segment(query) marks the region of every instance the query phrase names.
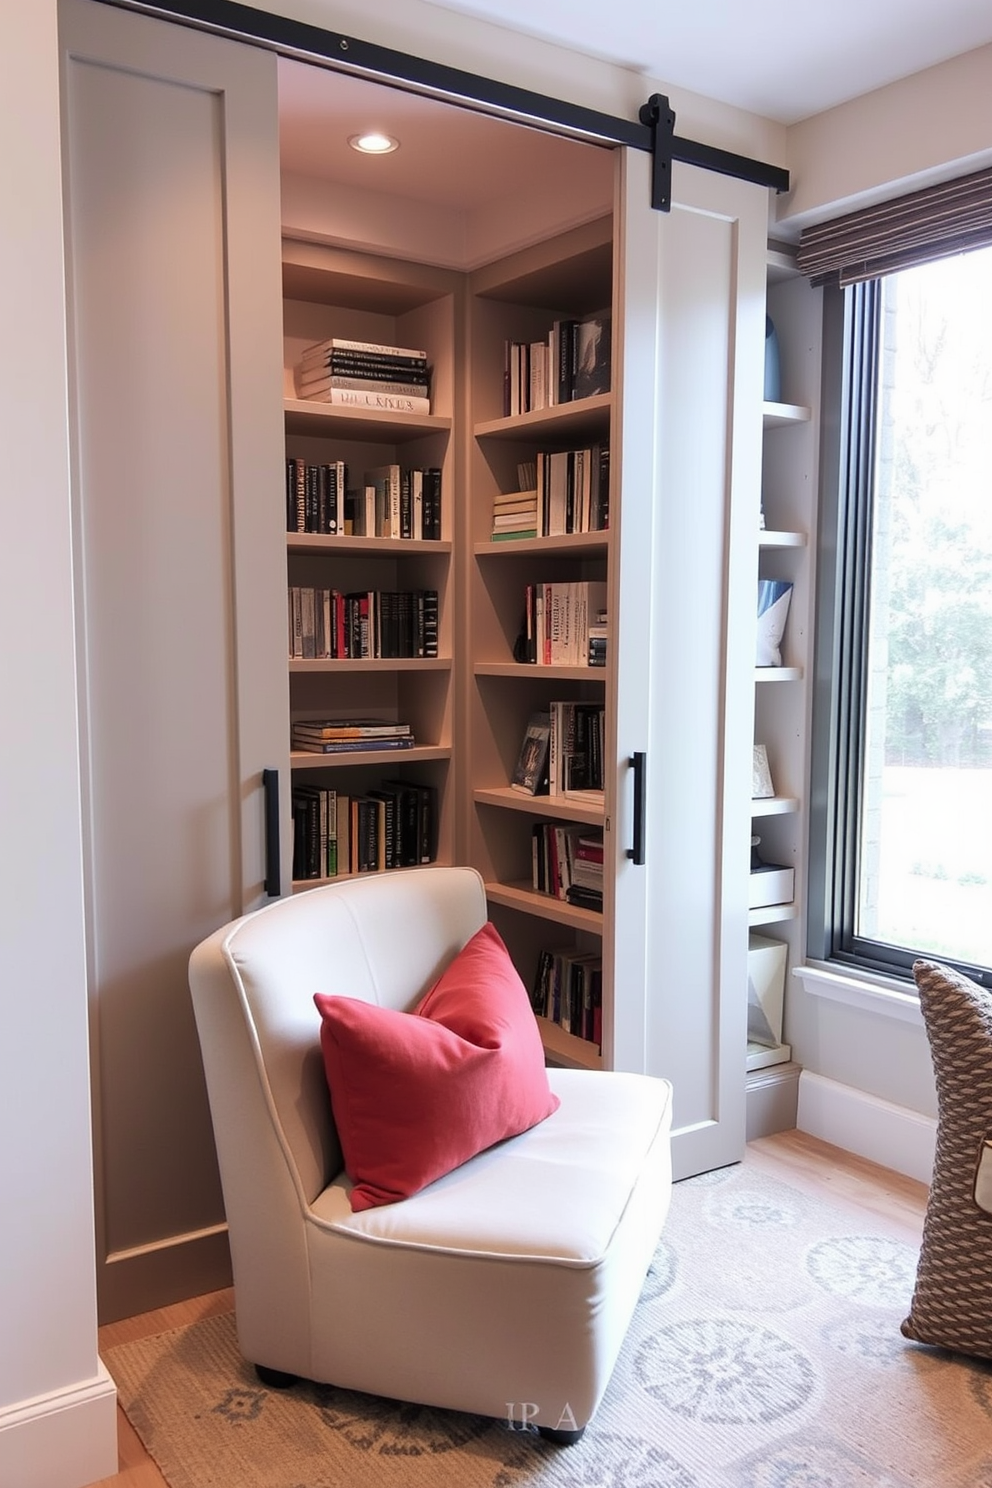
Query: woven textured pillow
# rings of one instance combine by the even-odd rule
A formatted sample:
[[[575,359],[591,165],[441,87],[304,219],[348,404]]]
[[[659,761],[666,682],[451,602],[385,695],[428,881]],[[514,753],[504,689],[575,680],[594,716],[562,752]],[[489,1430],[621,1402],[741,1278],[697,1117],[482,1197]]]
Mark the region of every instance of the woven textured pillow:
[[[909,1339],[963,1353],[992,1359],[992,1216],[975,1202],[976,1179],[986,1139],[992,1137],[992,994],[962,974],[931,961],[917,961],[913,968],[931,1052],[937,1089],[938,1119],[935,1160],[924,1225],[923,1241],[910,1313],[901,1331]]]

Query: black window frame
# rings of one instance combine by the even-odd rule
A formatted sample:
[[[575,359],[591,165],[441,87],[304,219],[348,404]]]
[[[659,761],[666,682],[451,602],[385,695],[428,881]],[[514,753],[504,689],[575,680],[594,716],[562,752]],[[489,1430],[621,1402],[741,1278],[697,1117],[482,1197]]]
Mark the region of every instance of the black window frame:
[[[873,277],[841,287],[835,283],[824,286],[820,494],[817,541],[816,633],[812,687],[812,742],[807,909],[807,956],[841,971],[880,974],[905,981],[911,990],[913,961],[923,958],[954,966],[980,984],[992,988],[992,969],[856,934],[860,858],[860,821],[865,782],[865,732],[872,523],[878,410],[882,280]]]

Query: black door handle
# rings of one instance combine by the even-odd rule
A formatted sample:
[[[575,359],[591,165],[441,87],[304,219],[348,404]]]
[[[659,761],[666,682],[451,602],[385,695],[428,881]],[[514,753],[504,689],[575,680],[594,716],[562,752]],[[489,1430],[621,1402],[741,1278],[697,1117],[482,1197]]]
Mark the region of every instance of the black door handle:
[[[281,892],[279,807],[279,773],[277,769],[264,768],[262,772],[264,799],[265,870],[264,891],[268,897],[278,897]]]
[[[640,751],[630,755],[628,762],[633,772],[633,846],[627,849],[626,855],[637,865],[644,865],[645,857],[646,752]]]

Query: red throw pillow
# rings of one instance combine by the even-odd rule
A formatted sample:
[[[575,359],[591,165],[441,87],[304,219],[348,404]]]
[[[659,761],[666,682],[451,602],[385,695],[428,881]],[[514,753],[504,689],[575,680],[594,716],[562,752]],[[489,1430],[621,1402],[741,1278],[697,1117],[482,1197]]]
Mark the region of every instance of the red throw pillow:
[[[314,1000],[321,1016],[321,1048],[346,1171],[354,1184],[350,1204],[355,1211],[404,1199],[492,1144],[528,1129],[556,1111],[559,1101],[549,1088],[540,1038],[527,993],[494,926],[487,923],[466,945],[411,1014],[340,996],[316,994]]]

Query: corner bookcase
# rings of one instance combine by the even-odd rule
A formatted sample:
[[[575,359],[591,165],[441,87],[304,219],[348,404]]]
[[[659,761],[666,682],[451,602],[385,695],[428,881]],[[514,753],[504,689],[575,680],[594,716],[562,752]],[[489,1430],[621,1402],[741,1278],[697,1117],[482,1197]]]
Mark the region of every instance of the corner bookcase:
[[[437,658],[306,659],[288,656],[291,722],[329,717],[379,717],[412,725],[414,748],[331,755],[290,752],[291,780],[360,796],[392,778],[429,785],[437,792],[437,861],[454,862],[456,813],[453,756],[454,547],[456,480],[454,445],[455,354],[460,278],[442,270],[290,239],[283,243],[284,343],[284,412],[287,456],[315,463],[343,461],[349,472],[349,486],[361,486],[363,471],[387,464],[441,468],[441,538],[437,540],[286,532],[287,583],[346,591],[437,590],[439,609]],[[296,397],[292,372],[305,347],[332,336],[426,349],[432,369],[432,403],[430,414],[360,411]],[[295,881],[294,888],[311,888],[321,879]]]
[[[605,704],[609,679],[609,650],[606,667],[535,665],[513,659],[528,585],[607,580],[611,533],[606,530],[496,542],[491,538],[493,497],[519,489],[518,464],[536,461],[537,454],[609,444],[614,397],[609,392],[510,417],[503,414],[504,345],[507,340],[527,342],[547,338],[554,321],[610,312],[612,297],[612,221],[605,219],[488,266],[471,277],[468,309],[471,344],[468,483],[470,681],[468,703],[468,746],[472,775],[467,855],[483,874],[492,915],[528,987],[533,984],[541,951],[602,955],[603,914],[536,890],[532,883],[532,832],[538,822],[579,824],[601,833],[610,801],[609,783],[601,802],[580,802],[560,795],[523,795],[509,785],[528,718],[556,701]],[[538,1018],[546,1050],[554,1061],[593,1069],[603,1065],[599,1045],[542,1016]]]

